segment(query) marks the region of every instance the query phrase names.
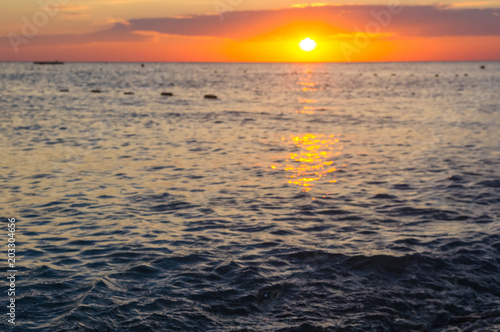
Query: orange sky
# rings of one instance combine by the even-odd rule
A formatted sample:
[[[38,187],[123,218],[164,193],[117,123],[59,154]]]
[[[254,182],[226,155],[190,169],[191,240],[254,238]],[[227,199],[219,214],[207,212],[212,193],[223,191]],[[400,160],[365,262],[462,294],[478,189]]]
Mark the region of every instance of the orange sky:
[[[137,4],[134,0],[81,1],[57,0],[43,0],[36,6],[22,6],[25,0],[20,0],[18,4],[6,8],[11,13],[0,27],[0,61],[60,60],[65,61],[141,61],[279,62],[412,61],[500,60],[500,1],[456,1],[441,5],[391,6],[396,0],[377,5],[369,1],[356,5],[320,3],[315,4],[283,3],[283,7],[270,8],[259,1],[252,3],[254,7],[248,8],[244,0],[222,0],[210,1],[212,8],[200,13],[187,5],[180,8],[169,1],[157,2],[153,1],[143,2],[145,9],[133,11]],[[314,39],[318,46],[313,52],[304,52],[299,47],[299,42],[306,37]],[[103,16],[101,10],[114,5],[116,15]],[[260,7],[254,8],[256,3],[261,3]]]

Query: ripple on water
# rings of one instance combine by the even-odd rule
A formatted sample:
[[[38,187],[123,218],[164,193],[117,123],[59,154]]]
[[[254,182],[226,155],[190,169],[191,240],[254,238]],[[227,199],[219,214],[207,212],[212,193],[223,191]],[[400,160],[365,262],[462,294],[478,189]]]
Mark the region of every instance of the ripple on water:
[[[35,67],[31,64],[0,63],[0,84],[5,88],[0,100],[0,122],[15,125],[2,127],[0,150],[4,163],[0,177],[3,205],[18,213],[19,267],[19,326],[13,330],[74,331],[496,331],[500,325],[500,289],[499,184],[497,143],[498,112],[493,112],[498,101],[490,86],[499,81],[497,63],[487,65],[493,70],[481,71],[474,63],[376,64],[148,64],[143,68],[134,64],[66,64],[63,68]],[[480,112],[472,106],[457,113],[450,101],[463,102],[475,90],[482,90]],[[430,80],[437,72],[470,72],[466,80]],[[176,98],[162,99],[154,82],[170,85]],[[198,93],[203,90],[226,96],[208,106]],[[137,85],[133,100],[122,94]],[[87,93],[92,89],[107,91],[97,96]],[[0,331],[9,328],[2,319]],[[63,88],[71,92],[57,94]]]

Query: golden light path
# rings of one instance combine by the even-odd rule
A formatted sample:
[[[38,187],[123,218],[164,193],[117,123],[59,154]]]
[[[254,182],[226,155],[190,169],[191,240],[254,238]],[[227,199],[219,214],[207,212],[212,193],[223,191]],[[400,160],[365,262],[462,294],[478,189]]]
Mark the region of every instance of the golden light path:
[[[324,133],[314,132],[297,132],[281,138],[282,142],[288,146],[287,150],[292,151],[284,158],[280,156],[281,162],[270,165],[273,170],[279,169],[284,170],[287,174],[289,184],[301,187],[303,192],[309,192],[316,186],[323,187],[324,184],[337,182],[336,176],[337,170],[335,166],[340,167],[344,167],[348,166],[340,163],[339,155],[342,155],[343,146],[340,140],[341,134]],[[326,111],[326,109],[319,107],[313,107],[320,101],[315,98],[315,93],[318,89],[319,82],[314,79],[311,69],[307,68],[303,72],[307,74],[298,77],[296,83],[298,86],[296,91],[300,96],[297,101],[302,107],[296,112],[306,115],[314,114],[318,111]]]
[[[308,52],[312,51],[316,48],[317,44],[315,41],[308,37],[302,40],[299,45],[302,50]]]
[[[333,183],[337,182],[334,173],[337,169],[333,166],[335,158],[342,154],[342,146],[338,146],[339,142],[338,135],[329,135],[308,133],[299,135],[292,135],[288,138],[282,136],[282,140],[296,148],[296,152],[290,153],[284,165],[271,165],[272,169],[281,168],[290,174],[288,183],[303,187],[305,192],[309,191],[314,186],[314,182],[322,180],[325,182]]]

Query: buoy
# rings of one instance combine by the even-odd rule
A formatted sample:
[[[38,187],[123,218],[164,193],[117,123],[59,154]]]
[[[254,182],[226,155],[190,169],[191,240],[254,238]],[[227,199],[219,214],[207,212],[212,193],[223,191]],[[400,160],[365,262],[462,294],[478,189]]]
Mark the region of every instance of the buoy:
[[[479,68],[484,69],[485,69],[485,66],[483,65]]]
[[[161,95],[164,96],[173,96],[173,93],[169,92],[162,92]]]
[[[144,67],[144,64],[141,64],[141,67]]]
[[[210,95],[205,95],[204,98],[207,99],[217,99],[219,98],[215,95],[214,95],[208,94]]]
[[[91,93],[101,93],[101,90],[95,89],[96,90],[91,90]]]

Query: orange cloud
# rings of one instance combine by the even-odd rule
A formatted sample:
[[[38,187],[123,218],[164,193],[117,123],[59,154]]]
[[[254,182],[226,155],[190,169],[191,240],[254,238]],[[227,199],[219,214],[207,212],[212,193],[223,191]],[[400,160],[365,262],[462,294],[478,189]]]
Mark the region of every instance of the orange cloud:
[[[216,15],[201,15],[177,18],[172,17],[130,20],[132,28],[155,31],[171,34],[198,36],[218,36],[238,39],[251,37],[272,31],[284,31],[285,27],[300,24],[305,25],[309,24],[313,30],[318,26],[326,27],[325,33],[331,33],[337,31],[354,31],[362,29],[370,22],[374,22],[382,27],[385,32],[393,32],[402,36],[459,36],[482,35],[500,35],[500,25],[495,15],[500,9],[454,9],[438,6],[402,6],[397,14],[388,12],[387,6],[364,6],[350,5],[348,6],[332,6],[296,8],[277,10],[246,11],[226,12],[223,21]]]
[[[0,59],[12,60],[19,59],[37,59],[38,54],[50,54],[52,59],[62,59],[65,54],[68,60],[89,61],[172,61],[226,61],[281,62],[378,61],[476,60],[500,60],[500,25],[498,21],[499,10],[494,8],[486,9],[456,9],[440,6],[404,6],[392,12],[385,6],[324,6],[315,6],[270,10],[226,12],[223,21],[216,15],[202,15],[136,19],[127,21],[107,21],[111,28],[83,35],[62,35],[38,36],[29,41],[22,54],[11,56],[7,39],[0,40]],[[314,39],[319,45],[313,52],[304,52],[299,49],[298,42],[307,37]],[[86,47],[94,52],[81,51],[81,47]],[[128,44],[129,51],[123,53]]]
[[[497,2],[489,1],[472,1],[470,2],[454,3],[449,6],[454,7],[475,7],[491,5],[496,3]]]
[[[87,6],[69,5],[65,5],[63,4],[58,6],[59,10],[65,12],[74,11],[78,11],[83,10],[88,8]]]
[[[299,8],[316,7],[322,7],[331,5],[332,4],[324,3],[306,3],[302,4],[294,4],[290,7],[295,8]]]

